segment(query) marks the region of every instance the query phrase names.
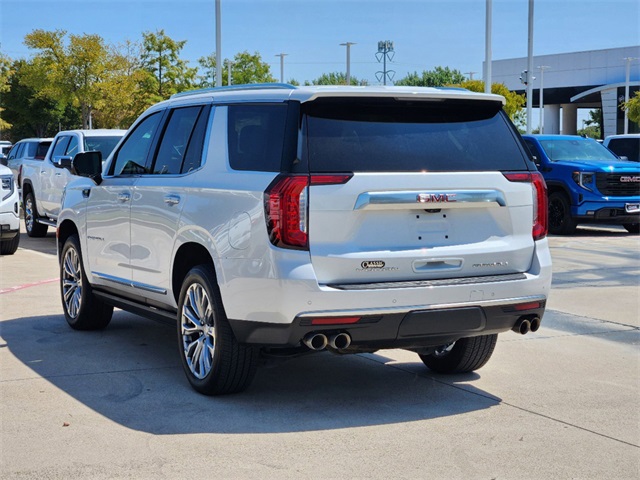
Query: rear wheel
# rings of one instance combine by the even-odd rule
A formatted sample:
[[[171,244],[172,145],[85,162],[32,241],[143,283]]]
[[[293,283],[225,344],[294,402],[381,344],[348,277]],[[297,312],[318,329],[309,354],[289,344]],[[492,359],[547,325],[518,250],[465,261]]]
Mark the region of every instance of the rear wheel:
[[[38,217],[35,200],[34,196],[32,192],[28,192],[25,197],[24,206],[25,229],[29,237],[42,237],[46,235],[49,226],[36,222]]]
[[[15,253],[18,247],[20,239],[20,235],[19,231],[13,239],[5,240],[0,241],[0,255],[11,255]]]
[[[208,395],[217,395],[235,393],[245,390],[251,382],[256,372],[259,352],[257,348],[238,344],[228,322],[224,311],[213,268],[207,265],[200,265],[189,271],[182,285],[179,301],[178,316],[178,334],[180,355],[185,373],[192,387],[199,392]]]
[[[639,223],[636,223],[632,224],[625,224],[623,225],[626,230],[630,233],[632,233],[636,234],[640,233],[640,225]]]
[[[430,369],[436,372],[443,373],[462,373],[477,370],[486,364],[492,355],[497,341],[497,334],[465,338],[463,338],[451,344],[441,346],[434,353],[427,355],[419,355],[424,364]]]
[[[575,232],[577,224],[571,216],[570,202],[566,195],[561,192],[555,192],[549,195],[548,215],[549,229],[549,233],[563,235],[571,234]]]
[[[60,284],[62,301],[65,318],[72,328],[78,330],[95,330],[105,328],[110,322],[114,306],[108,305],[93,295],[91,286],[87,280],[82,263],[79,240],[76,235],[72,235],[66,241],[62,250],[60,266]]]

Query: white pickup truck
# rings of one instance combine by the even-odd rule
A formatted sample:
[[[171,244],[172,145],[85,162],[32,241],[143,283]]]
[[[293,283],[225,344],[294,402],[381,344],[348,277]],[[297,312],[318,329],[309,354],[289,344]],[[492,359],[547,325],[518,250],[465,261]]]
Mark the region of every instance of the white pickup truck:
[[[23,163],[21,181],[26,232],[31,237],[41,237],[47,234],[48,226],[55,226],[60,209],[63,190],[69,181],[75,177],[65,166],[70,164],[76,154],[91,151],[100,151],[106,159],[126,132],[126,130],[106,129],[98,130],[72,130],[59,132],[55,137],[43,161],[37,161],[27,160]]]

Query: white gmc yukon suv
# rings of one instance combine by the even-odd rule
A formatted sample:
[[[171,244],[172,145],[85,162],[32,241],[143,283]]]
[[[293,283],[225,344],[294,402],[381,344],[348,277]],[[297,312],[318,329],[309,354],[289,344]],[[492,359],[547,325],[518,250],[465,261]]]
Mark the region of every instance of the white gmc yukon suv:
[[[226,87],[180,94],[150,108],[136,121],[102,168],[99,153],[84,153],[74,159],[72,169],[82,177],[67,186],[57,228],[62,302],[67,323],[74,329],[101,329],[109,324],[114,306],[140,314],[176,322],[180,355],[189,382],[199,393],[222,394],[241,391],[250,384],[262,354],[283,356],[323,350],[345,353],[370,352],[391,347],[414,351],[435,372],[468,372],[484,366],[495,348],[498,333],[514,330],[522,334],[539,329],[551,283],[551,262],[546,235],[546,187],[518,133],[502,109],[504,98],[456,89],[385,87],[295,87],[279,84]]]

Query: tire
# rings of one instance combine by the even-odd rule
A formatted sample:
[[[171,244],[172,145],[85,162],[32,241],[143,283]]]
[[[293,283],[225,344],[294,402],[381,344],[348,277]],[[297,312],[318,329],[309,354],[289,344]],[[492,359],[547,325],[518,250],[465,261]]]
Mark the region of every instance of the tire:
[[[635,234],[639,234],[640,232],[640,225],[639,223],[635,223],[633,224],[623,224],[624,228],[630,233]]]
[[[564,235],[573,234],[576,229],[577,223],[571,216],[570,202],[566,195],[561,192],[555,192],[549,195],[548,215],[549,233],[559,235]]]
[[[107,304],[93,295],[91,286],[88,281],[83,267],[79,240],[77,235],[72,235],[65,241],[60,258],[60,279],[61,297],[65,318],[70,327],[77,330],[97,330],[105,328],[111,321],[113,310],[113,306]]]
[[[478,369],[485,365],[491,357],[496,345],[497,339],[497,334],[463,338],[451,344],[440,347],[435,353],[427,355],[420,355],[421,360],[430,369],[439,373],[461,373],[470,372]]]
[[[17,250],[19,244],[20,238],[20,233],[19,231],[13,239],[0,241],[0,255],[10,255],[14,254]]]
[[[27,192],[24,203],[24,213],[25,227],[28,237],[44,237],[48,231],[48,226],[37,222],[38,215],[34,196],[32,192]]]
[[[199,265],[190,270],[183,282],[179,298],[177,330],[180,356],[185,373],[192,387],[197,391],[206,395],[219,395],[235,393],[245,390],[250,384],[257,370],[259,348],[238,344],[226,317],[223,307],[213,268],[208,265]]]

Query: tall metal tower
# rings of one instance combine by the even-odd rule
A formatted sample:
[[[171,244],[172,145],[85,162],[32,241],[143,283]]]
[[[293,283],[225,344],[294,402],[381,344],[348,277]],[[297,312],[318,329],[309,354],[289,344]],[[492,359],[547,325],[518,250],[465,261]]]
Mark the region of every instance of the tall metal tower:
[[[376,72],[376,77],[378,81],[382,81],[383,85],[387,85],[387,80],[392,81],[395,74],[395,70],[387,70],[387,60],[392,61],[395,54],[393,41],[378,41],[378,50],[376,54],[377,61],[383,63],[383,70]]]

